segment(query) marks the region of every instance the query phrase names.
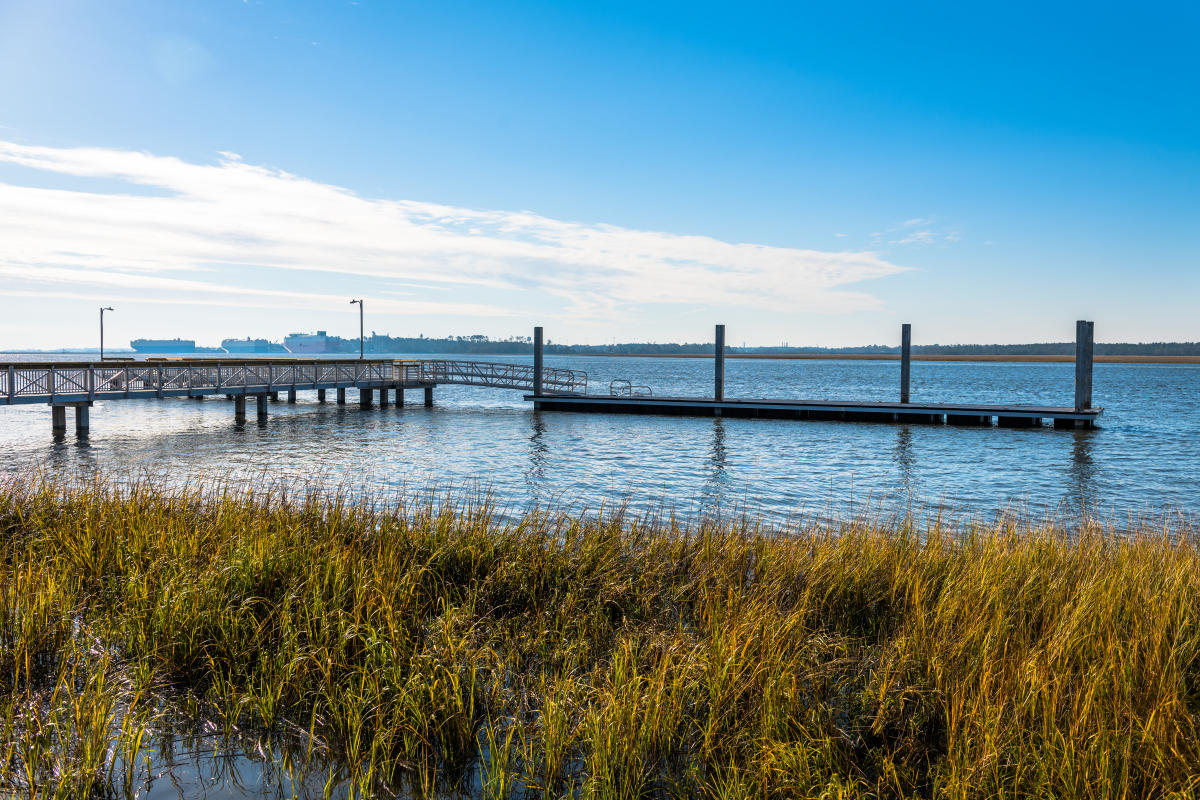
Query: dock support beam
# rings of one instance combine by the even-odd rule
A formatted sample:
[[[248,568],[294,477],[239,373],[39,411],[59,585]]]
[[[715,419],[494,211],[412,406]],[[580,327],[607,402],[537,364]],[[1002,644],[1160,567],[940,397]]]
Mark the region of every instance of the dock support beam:
[[[84,404],[75,405],[75,421],[76,433],[80,435],[86,435],[90,427],[90,411],[88,405]]]
[[[541,396],[543,387],[542,379],[543,365],[543,328],[539,326],[534,328],[533,347],[533,392],[534,396]],[[430,390],[426,388],[427,398],[431,398]],[[427,399],[427,405],[431,405],[431,399]]]
[[[900,402],[907,405],[910,401],[910,373],[911,351],[911,323],[902,323],[901,360],[900,387]]]
[[[388,387],[382,387],[378,390],[379,392],[379,396],[378,400],[380,408],[385,408],[388,404]]]
[[[359,399],[361,408],[368,408],[372,407],[374,403],[373,390],[368,388],[359,388]]]
[[[404,404],[404,391],[405,391],[403,386],[397,386],[395,390],[395,403],[396,407],[402,407]]]
[[[326,389],[317,389],[317,397],[318,403],[322,403],[322,404],[326,402]]]
[[[432,407],[434,404],[434,390],[432,386],[426,386],[424,389],[424,403],[425,407]]]
[[[235,422],[244,422],[246,417],[246,399],[245,395],[236,395],[231,397],[235,404]]]
[[[295,404],[297,401],[297,390],[293,388],[287,391],[287,402],[290,404]]]
[[[269,397],[271,401],[278,402],[279,398],[279,394],[277,390],[269,392]]]
[[[66,429],[66,406],[54,405],[52,408],[52,430],[55,432],[64,432]]]
[[[346,405],[346,388],[337,388],[336,393],[336,403],[339,405]]]
[[[256,396],[257,404],[257,418],[260,420],[265,420],[268,416],[268,395],[261,394]]]
[[[1094,341],[1094,322],[1079,320],[1077,324],[1076,332],[1075,371],[1075,411],[1082,411],[1091,408],[1092,402],[1092,373]]]
[[[723,402],[724,396],[724,367],[725,345],[725,324],[716,324],[715,329],[714,378],[714,400]]]

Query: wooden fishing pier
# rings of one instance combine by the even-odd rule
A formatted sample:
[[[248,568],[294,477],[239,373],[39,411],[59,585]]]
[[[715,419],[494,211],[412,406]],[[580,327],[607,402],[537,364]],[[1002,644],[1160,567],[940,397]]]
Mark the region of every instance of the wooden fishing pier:
[[[878,422],[1014,427],[1092,428],[1103,410],[1092,405],[1093,322],[1079,321],[1076,327],[1075,389],[1074,406],[998,405],[911,401],[911,327],[903,325],[897,402],[734,398],[725,397],[725,328],[718,324],[715,329],[713,396],[709,397],[654,396],[651,387],[613,380],[606,394],[589,393],[587,372],[544,366],[543,328],[534,329],[533,365],[483,361],[362,359],[354,360],[300,359],[156,359],[138,362],[64,362],[0,364],[0,405],[44,404],[51,407],[52,431],[65,432],[67,409],[74,409],[76,433],[86,435],[90,427],[90,410],[96,402],[144,399],[224,397],[233,402],[235,422],[245,422],[247,400],[254,398],[258,419],[267,419],[270,401],[296,402],[298,391],[316,390],[318,402],[326,402],[326,392],[334,390],[337,404],[347,403],[346,390],[356,390],[360,407],[404,404],[406,390],[422,390],[425,407],[433,405],[435,388],[444,384],[522,390],[535,409],[549,411]]]

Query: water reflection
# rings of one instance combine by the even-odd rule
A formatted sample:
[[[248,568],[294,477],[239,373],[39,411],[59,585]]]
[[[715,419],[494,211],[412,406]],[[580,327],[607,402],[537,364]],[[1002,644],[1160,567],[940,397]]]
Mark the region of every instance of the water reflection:
[[[708,455],[708,475],[700,493],[702,507],[701,512],[707,514],[716,511],[728,485],[726,433],[725,422],[720,418],[713,418]]]
[[[910,425],[902,425],[896,428],[896,439],[893,451],[893,460],[897,468],[899,483],[903,496],[907,498],[913,496],[916,490],[915,471],[915,458],[913,452],[913,431]]]
[[[526,484],[529,488],[529,500],[531,505],[538,505],[541,499],[540,494],[540,487],[546,483],[546,470],[549,454],[549,447],[546,441],[546,424],[542,411],[534,410],[530,414],[530,420],[532,432],[529,438],[529,446],[528,463],[525,473]]]
[[[1093,451],[1095,437],[1097,432],[1093,430],[1076,430],[1071,432],[1073,439],[1071,446],[1071,461],[1067,471],[1070,483],[1070,492],[1066,499],[1069,508],[1075,515],[1082,517],[1094,513],[1097,508],[1097,502],[1095,485],[1097,471]]]

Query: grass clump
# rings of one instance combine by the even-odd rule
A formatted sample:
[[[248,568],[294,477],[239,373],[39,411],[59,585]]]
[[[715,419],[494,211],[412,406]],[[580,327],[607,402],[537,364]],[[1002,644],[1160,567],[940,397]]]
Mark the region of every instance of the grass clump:
[[[352,794],[473,792],[495,798],[796,797],[1186,797],[1200,788],[1200,553],[1190,532],[1160,528],[1116,535],[1096,525],[1073,532],[1008,520],[964,529],[879,520],[771,531],[745,523],[688,525],[540,513],[505,521],[486,503],[350,503],[333,494],[63,484],[35,479],[0,485],[0,791],[37,796],[118,795],[153,751],[143,743],[158,730],[194,722],[236,737],[251,731],[293,742],[288,758],[317,761]]]

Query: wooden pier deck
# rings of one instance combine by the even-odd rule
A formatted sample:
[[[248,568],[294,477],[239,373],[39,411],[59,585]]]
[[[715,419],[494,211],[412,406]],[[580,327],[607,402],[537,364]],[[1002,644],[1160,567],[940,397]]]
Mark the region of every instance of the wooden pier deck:
[[[574,412],[808,420],[835,420],[890,423],[942,424],[971,426],[1040,427],[1047,422],[1057,428],[1092,428],[1104,409],[1092,408],[1078,411],[1068,407],[934,403],[903,403],[824,401],[777,399],[715,399],[683,397],[574,395],[553,394],[549,395],[526,395],[525,399],[534,403],[535,409]]]

